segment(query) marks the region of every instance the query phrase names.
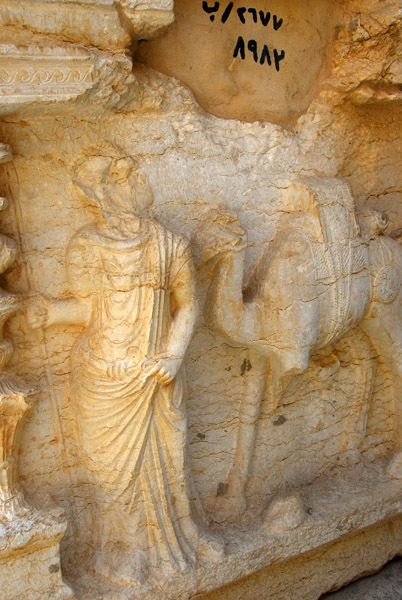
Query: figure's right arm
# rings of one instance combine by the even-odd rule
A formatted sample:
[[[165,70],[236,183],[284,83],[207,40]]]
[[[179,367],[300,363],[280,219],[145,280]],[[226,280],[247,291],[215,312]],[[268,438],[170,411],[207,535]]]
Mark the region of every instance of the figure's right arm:
[[[29,325],[34,329],[48,327],[59,324],[81,324],[85,325],[89,322],[91,310],[92,271],[95,267],[94,261],[88,248],[87,240],[79,234],[72,238],[68,248],[66,257],[67,277],[70,289],[74,296],[62,299],[50,298],[43,294],[39,294],[26,300],[26,312]]]
[[[44,295],[38,295],[31,298],[26,301],[26,312],[28,324],[34,329],[49,327],[53,325],[62,324],[87,324],[90,317],[90,301],[79,298],[68,298],[60,300],[50,298]]]

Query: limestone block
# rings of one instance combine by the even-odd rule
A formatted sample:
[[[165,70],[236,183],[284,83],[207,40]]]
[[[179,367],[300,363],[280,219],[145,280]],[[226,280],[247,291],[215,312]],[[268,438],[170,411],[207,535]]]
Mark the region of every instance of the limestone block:
[[[0,451],[0,579],[2,583],[0,594],[1,600],[16,600],[26,598],[54,598],[65,599],[74,597],[72,590],[61,580],[59,545],[66,528],[66,523],[63,511],[58,509],[39,511],[27,502],[19,485],[18,468],[18,451],[26,412],[31,408],[33,403],[31,396],[37,393],[36,389],[22,384],[17,380],[1,379],[0,384],[0,437],[2,444]]]
[[[199,103],[208,111],[220,117],[253,121],[257,120],[292,123],[306,110],[315,97],[335,92],[347,96],[355,104],[381,104],[401,101],[401,43],[399,33],[402,18],[400,1],[387,0],[379,6],[377,2],[367,2],[363,9],[360,2],[347,2],[343,5],[327,0],[317,5],[312,2],[271,2],[268,7],[261,1],[255,1],[252,6],[238,6],[228,1],[210,2],[175,0],[175,22],[165,35],[153,41],[141,43],[136,55],[138,60],[183,82],[193,91]]]
[[[132,0],[123,0],[116,2],[112,0],[5,0],[0,7],[0,27],[15,28],[23,37],[27,30],[35,34],[44,34],[67,42],[80,43],[89,46],[94,46],[108,50],[117,50],[125,48],[131,41],[132,37],[136,39],[150,37],[173,21],[172,0],[160,0],[140,2]]]
[[[165,598],[187,597],[223,586],[275,563],[333,542],[346,533],[355,533],[402,513],[400,473],[380,464],[370,465],[361,456],[366,432],[367,405],[371,400],[375,369],[357,361],[356,408],[340,447],[342,469],[302,485],[249,502],[245,491],[250,479],[263,394],[267,393],[273,415],[294,380],[309,371],[311,355],[329,348],[359,326],[378,351],[394,390],[394,431],[398,432],[401,415],[397,392],[400,386],[400,355],[401,249],[396,241],[383,235],[389,221],[384,213],[372,210],[357,214],[348,184],[335,178],[309,178],[289,183],[283,202],[284,211],[278,223],[278,235],[257,264],[248,290],[243,283],[247,239],[235,213],[213,212],[205,217],[194,239],[200,262],[211,329],[223,332],[228,344],[250,349],[242,377],[249,370],[247,385],[242,389],[235,455],[226,481],[219,483],[211,516],[220,526],[208,531],[201,512],[195,510],[198,500],[185,460],[186,421],[181,407],[184,399],[181,366],[194,326],[197,313],[191,252],[187,243],[147,217],[154,198],[134,159],[115,146],[105,143],[85,149],[72,167],[72,181],[80,195],[100,208],[99,219],[78,231],[69,241],[65,263],[70,294],[59,299],[46,294],[33,296],[27,304],[27,320],[34,330],[77,324],[83,328],[71,351],[69,393],[76,415],[86,499],[77,522],[86,551],[70,575],[79,596],[90,598],[132,590],[140,597],[157,598],[162,588]],[[342,367],[334,350],[318,359],[323,383],[335,377]],[[400,457],[400,437],[396,433],[393,446],[395,457]],[[327,387],[314,380],[312,385],[323,393]],[[348,438],[358,432],[353,445]]]
[[[323,600],[357,600],[363,596],[368,600],[374,600],[381,597],[385,600],[397,600],[401,593],[401,588],[402,582],[401,578],[402,570],[402,563],[401,559],[395,559],[387,565],[377,574],[364,578],[360,581],[351,584],[331,595],[329,595]]]
[[[322,547],[318,550],[301,555],[288,561],[278,563],[267,569],[263,569],[252,576],[213,592],[194,596],[194,600],[259,600],[287,600],[291,598],[297,600],[321,599],[322,590],[335,589],[359,576],[364,576],[379,569],[388,560],[390,555],[400,547],[401,519],[392,519],[381,524],[363,531],[356,535],[347,535],[337,542]],[[382,598],[378,590],[374,591],[371,583],[370,589],[373,593],[372,598],[376,600]],[[346,591],[339,591],[340,598],[350,598]],[[366,592],[363,579],[360,588]],[[336,595],[329,595],[328,599],[337,599]],[[368,597],[360,593],[357,598]]]
[[[366,10],[361,12],[359,3],[350,2],[339,29],[338,39],[342,60],[336,59],[333,71],[328,83],[335,88],[347,94],[352,103],[359,105],[372,104],[381,106],[390,102],[401,102],[400,84],[402,77],[401,48],[400,36],[396,33],[400,30],[402,15],[400,3],[393,0],[387,0],[380,6],[375,2],[367,2]],[[352,69],[351,64],[359,64],[359,69]]]
[[[35,296],[27,307],[29,324],[36,329],[57,325],[78,323],[87,327],[72,350],[70,392],[77,417],[81,454],[91,495],[91,511],[97,515],[87,536],[87,544],[91,549],[84,562],[86,572],[120,586],[136,587],[150,585],[191,569],[201,562],[222,560],[225,546],[219,535],[206,530],[203,514],[191,500],[193,486],[186,462],[186,439],[185,388],[182,364],[198,315],[194,283],[194,269],[188,242],[145,217],[144,212],[152,201],[152,192],[139,175],[134,161],[120,152],[118,148],[105,144],[86,151],[74,167],[74,181],[79,190],[100,207],[103,220],[80,230],[70,240],[66,257],[67,277],[73,297],[61,300]],[[123,517],[126,534],[121,538]],[[131,545],[136,538],[136,551]]]
[[[0,599],[5,600],[24,600],[28,598],[34,600],[60,600],[75,599],[74,595],[70,588],[62,582],[60,575],[60,565],[59,544],[65,529],[65,522],[58,522],[54,516],[53,522],[50,515],[41,523],[29,522],[34,542],[24,538],[22,551],[16,548],[14,554],[10,552],[0,558],[0,578],[4,586],[4,591],[0,591]]]

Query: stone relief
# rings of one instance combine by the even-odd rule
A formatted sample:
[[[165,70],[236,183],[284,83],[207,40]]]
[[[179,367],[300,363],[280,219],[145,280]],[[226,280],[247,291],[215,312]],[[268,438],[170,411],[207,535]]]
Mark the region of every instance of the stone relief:
[[[248,363],[254,369],[240,406],[236,451],[223,498],[229,515],[233,518],[245,511],[247,506],[245,491],[250,472],[261,402],[267,391],[272,411],[276,409],[284,392],[294,377],[308,370],[312,353],[330,345],[358,325],[368,337],[386,366],[394,390],[395,410],[395,431],[399,433],[401,414],[398,390],[401,384],[402,368],[400,361],[402,334],[401,310],[402,306],[402,252],[397,242],[383,234],[388,224],[388,215],[375,210],[368,210],[358,216],[348,185],[340,180],[314,178],[289,184],[284,214],[273,242],[266,247],[248,282],[244,285],[244,270],[247,236],[235,214],[214,211],[197,233],[197,245],[202,248],[203,277],[209,282],[207,311],[214,326],[224,333],[231,343],[248,349]],[[395,433],[395,455],[387,469],[390,475],[401,479],[401,437]],[[363,381],[357,380],[363,399],[369,400],[370,394]],[[323,368],[328,370],[340,364],[334,355]],[[302,512],[296,499],[295,513],[299,512],[302,521]]]
[[[0,322],[0,600],[51,600],[76,597],[82,600],[219,600],[257,600],[309,600],[377,568],[402,551],[402,467],[400,386],[401,234],[400,180],[401,12],[397,0],[327,2],[251,2],[243,7],[228,1],[163,0],[2,0],[0,7],[0,137],[12,147],[0,145],[0,191],[9,201],[1,201],[0,259],[2,311]]]
[[[0,489],[1,499],[1,520],[8,523],[19,519],[23,520],[25,515],[32,510],[27,504],[22,492],[19,487],[18,468],[18,454],[21,431],[26,413],[30,408],[33,401],[32,397],[38,391],[33,387],[27,386],[10,377],[5,368],[9,362],[13,351],[13,346],[11,342],[3,337],[3,328],[9,317],[21,308],[21,298],[17,295],[1,289],[1,323],[0,343],[1,353],[0,357],[1,379],[1,413],[2,443],[1,452],[2,456],[1,465]],[[1,234],[0,241],[0,272],[4,273],[15,262],[17,251],[17,245],[13,240]],[[11,160],[11,151],[3,145],[2,163]],[[2,196],[0,210],[4,210],[7,206],[7,199]]]
[[[72,170],[72,181],[79,196],[98,208],[100,219],[76,232],[69,241],[66,257],[67,281],[72,296],[57,299],[44,294],[26,300],[28,322],[34,330],[60,325],[80,325],[84,328],[71,350],[70,396],[77,424],[81,462],[90,501],[77,526],[85,529],[87,571],[101,581],[137,590],[141,597],[172,580],[176,573],[197,572],[213,562],[222,564],[230,534],[224,532],[228,522],[235,523],[247,510],[246,487],[250,477],[261,404],[266,394],[273,413],[295,379],[316,365],[315,389],[325,391],[340,369],[342,346],[333,347],[358,326],[385,363],[394,387],[398,385],[397,355],[402,264],[400,244],[384,234],[389,218],[375,209],[357,213],[348,184],[336,179],[312,178],[289,184],[277,235],[267,246],[244,286],[247,235],[236,214],[215,208],[196,233],[193,241],[200,258],[199,283],[204,296],[202,303],[211,327],[224,333],[230,344],[247,349],[245,371],[251,370],[239,407],[237,441],[233,463],[223,489],[217,492],[215,521],[223,523],[218,534],[207,527],[207,519],[193,483],[187,447],[186,388],[183,362],[200,311],[190,244],[149,217],[153,210],[153,195],[135,160],[117,147],[107,143],[85,149]],[[343,444],[348,464],[359,464],[377,363],[360,359],[361,343],[358,351],[348,350],[356,367],[356,379],[351,396],[353,402]],[[268,535],[302,529],[310,515],[306,494],[297,488],[277,493],[248,522],[261,523]],[[400,444],[395,440],[395,453],[386,471],[391,477],[400,478]],[[390,335],[395,342],[387,354]],[[395,404],[395,421],[401,418]]]
[[[147,217],[146,212],[152,202],[152,192],[139,174],[134,160],[125,156],[115,147],[89,150],[74,171],[74,184],[100,208],[102,220],[77,232],[70,241],[66,259],[69,286],[75,297],[59,300],[36,296],[28,308],[28,319],[33,328],[44,328],[57,324],[82,323],[86,327],[72,349],[70,391],[77,417],[83,464],[87,472],[92,501],[91,546],[96,549],[93,566],[94,573],[120,584],[139,585],[144,583],[150,570],[156,576],[194,567],[199,560],[220,560],[223,556],[223,542],[203,525],[203,513],[192,484],[187,455],[186,386],[182,362],[192,335],[198,312],[194,283],[194,270],[190,248],[185,240]]]

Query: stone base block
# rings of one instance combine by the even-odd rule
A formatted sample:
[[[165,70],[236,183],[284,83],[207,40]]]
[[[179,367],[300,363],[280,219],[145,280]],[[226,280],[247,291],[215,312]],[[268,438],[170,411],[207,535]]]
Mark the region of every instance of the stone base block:
[[[275,509],[265,511],[259,516],[253,513],[253,506],[250,502],[249,513],[232,525],[220,525],[218,529],[225,541],[226,555],[221,561],[201,565],[193,571],[177,573],[169,580],[153,582],[139,588],[119,588],[83,572],[78,565],[71,577],[77,597],[83,600],[160,600],[250,600],[317,600],[324,593],[335,590],[353,580],[378,570],[393,557],[402,554],[402,482],[385,476],[383,463],[346,469],[341,469],[296,490],[274,496],[267,504]],[[300,513],[302,507],[306,515],[294,521],[288,517],[294,512]]]
[[[402,554],[402,517],[398,517],[355,534],[349,535],[316,550],[266,568],[242,580],[210,593],[195,595],[191,600],[318,600],[324,592],[336,590],[352,581],[377,571],[394,556]]]
[[[5,525],[0,523],[0,580],[3,584],[0,588],[0,600],[66,600],[75,598],[73,591],[62,581],[60,566],[59,544],[65,530],[66,524],[59,511],[55,510],[47,514],[34,511],[24,519],[17,519]]]

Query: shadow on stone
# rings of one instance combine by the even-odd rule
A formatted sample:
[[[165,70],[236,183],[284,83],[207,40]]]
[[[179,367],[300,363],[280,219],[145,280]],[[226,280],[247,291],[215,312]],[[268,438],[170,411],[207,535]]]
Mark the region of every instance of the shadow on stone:
[[[338,591],[321,597],[321,600],[402,600],[402,558],[396,558],[389,563],[378,573],[364,578],[345,587]]]

